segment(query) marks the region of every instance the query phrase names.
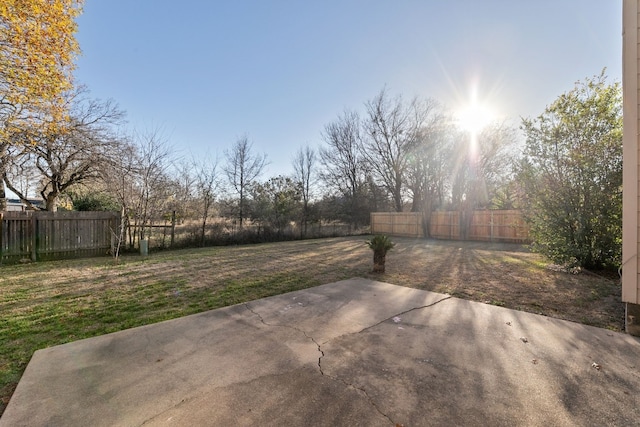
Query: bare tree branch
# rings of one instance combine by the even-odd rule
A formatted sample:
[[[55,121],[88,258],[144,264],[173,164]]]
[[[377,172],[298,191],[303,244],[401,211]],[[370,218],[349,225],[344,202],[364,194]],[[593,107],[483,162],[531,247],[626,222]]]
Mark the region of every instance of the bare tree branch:
[[[230,150],[225,152],[225,156],[227,161],[223,169],[227,177],[230,184],[239,196],[239,226],[242,228],[246,204],[246,190],[261,174],[267,164],[266,158],[266,154],[256,154],[252,153],[252,144],[246,135],[239,138]]]

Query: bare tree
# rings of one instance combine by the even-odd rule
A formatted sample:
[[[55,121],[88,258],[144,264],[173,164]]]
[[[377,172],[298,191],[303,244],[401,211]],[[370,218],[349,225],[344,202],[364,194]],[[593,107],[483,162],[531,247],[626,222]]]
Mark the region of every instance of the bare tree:
[[[457,133],[455,147],[452,152],[451,167],[452,204],[458,209],[474,209],[486,207],[495,195],[496,191],[511,180],[512,169],[516,156],[514,148],[517,141],[516,133],[514,129],[502,123],[495,123],[486,127],[477,135],[470,135],[463,133]]]
[[[482,190],[484,198],[481,203],[485,206],[495,197],[497,191],[510,183],[513,177],[513,170],[517,157],[517,152],[516,148],[518,141],[517,130],[503,123],[497,122],[488,126],[480,133],[478,143],[481,154],[479,165],[481,177]]]
[[[322,137],[327,146],[320,149],[320,158],[323,165],[323,170],[320,175],[321,179],[331,188],[335,189],[346,201],[349,207],[350,226],[358,228],[358,211],[366,187],[367,175],[366,163],[361,151],[362,135],[360,116],[355,112],[347,110],[335,121],[326,125]]]
[[[449,185],[451,167],[450,162],[453,142],[450,122],[444,114],[435,114],[425,123],[418,133],[417,142],[413,147],[410,153],[407,169],[406,182],[412,198],[412,212],[423,212],[423,229],[427,238],[429,235],[430,217],[433,210],[444,205]]]
[[[293,158],[294,176],[300,188],[300,195],[302,198],[302,218],[300,230],[302,238],[307,235],[307,227],[310,214],[310,202],[312,195],[312,189],[315,179],[315,173],[314,169],[316,160],[316,153],[309,145],[299,149]]]
[[[171,163],[173,154],[159,128],[143,132],[135,132],[122,147],[117,158],[112,162],[101,169],[101,178],[106,192],[115,196],[122,209],[122,220],[126,226],[129,248],[134,248],[139,239],[148,237],[149,227],[153,219],[161,217],[170,206],[175,189],[175,184],[169,175],[169,167]]]
[[[210,215],[216,196],[216,192],[219,186],[219,176],[217,167],[218,163],[217,159],[213,160],[207,159],[203,161],[194,161],[194,169],[196,172],[196,196],[200,203],[201,235],[201,246],[205,246],[206,229],[207,221]]]
[[[199,163],[196,158],[190,159],[186,159],[182,158],[174,164],[174,182],[173,209],[178,217],[183,219],[194,218],[198,217],[195,213],[198,207],[196,191],[197,193],[196,185],[198,177],[197,166]]]
[[[367,134],[363,147],[363,154],[367,158],[376,178],[389,192],[393,199],[396,211],[402,212],[404,201],[403,193],[405,189],[407,168],[410,153],[418,139],[419,133],[424,121],[435,106],[435,102],[431,100],[421,102],[416,99],[412,100],[409,104],[405,104],[400,96],[390,100],[385,88],[375,97],[366,103],[367,119],[364,123],[364,127]]]
[[[225,151],[225,155],[227,162],[224,167],[224,171],[232,188],[239,196],[238,210],[239,226],[242,229],[244,219],[246,212],[246,197],[248,188],[261,174],[267,163],[266,158],[266,154],[256,154],[252,153],[252,144],[246,135],[239,138],[229,151]]]
[[[125,114],[111,101],[102,101],[85,98],[86,90],[80,89],[68,96],[67,101],[69,105],[70,116],[66,121],[49,126],[45,131],[42,127],[22,129],[10,136],[16,141],[6,151],[8,155],[3,171],[3,178],[8,188],[18,195],[23,202],[29,205],[28,194],[23,192],[17,183],[25,179],[24,173],[35,168],[38,172],[39,192],[46,204],[46,210],[56,211],[59,198],[73,187],[97,179],[100,165],[113,160],[120,148],[121,142],[116,133],[116,127],[122,123]]]
[[[40,181],[38,169],[30,156],[22,156],[18,159],[15,155],[15,152],[21,152],[12,146],[13,150],[5,150],[6,157],[4,166],[2,167],[4,171],[2,176],[7,176],[10,181],[9,185],[18,190],[17,193],[28,197],[32,197],[37,194]]]
[[[128,138],[127,138],[121,149],[117,158],[112,162],[102,166],[100,171],[102,184],[106,193],[114,195],[121,208],[121,227],[117,233],[119,240],[126,239],[125,232],[128,232],[129,247],[133,249],[135,241],[135,233],[133,233],[134,211],[134,207],[137,203],[138,197],[136,196],[139,187],[138,172],[139,155],[137,146]]]
[[[503,124],[494,124],[484,128],[479,134],[458,133],[455,137],[455,147],[452,152],[451,165],[451,200],[453,208],[461,211],[461,235],[466,239],[470,229],[473,209],[488,207],[500,188],[508,185],[515,162],[515,150],[512,149],[516,141],[515,130]]]
[[[168,174],[169,165],[171,161],[172,152],[159,129],[155,129],[134,135],[137,141],[138,155],[136,169],[137,184],[136,201],[134,205],[134,226],[137,230],[140,239],[144,238],[148,227],[153,219],[160,216],[169,198],[170,180]]]

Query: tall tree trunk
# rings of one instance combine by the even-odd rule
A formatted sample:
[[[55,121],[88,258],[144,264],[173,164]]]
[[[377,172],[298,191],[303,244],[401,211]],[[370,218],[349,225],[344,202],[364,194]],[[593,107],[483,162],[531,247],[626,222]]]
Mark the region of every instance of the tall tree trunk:
[[[7,207],[7,203],[5,187],[4,179],[3,178],[5,174],[5,166],[6,168],[5,160],[7,155],[6,150],[7,143],[0,143],[0,211],[6,211]]]
[[[56,194],[51,193],[47,195],[46,200],[46,210],[52,212],[57,212],[57,194]]]
[[[423,233],[423,237],[427,238],[431,237],[430,231],[431,215],[433,208],[432,195],[428,195],[426,200],[423,201],[422,219]]]
[[[0,179],[0,211],[6,211],[7,207],[7,202],[4,181]]]
[[[393,193],[394,199],[396,212],[401,212],[403,211],[402,190],[401,186],[401,182],[402,181],[398,180],[396,182],[394,194]]]

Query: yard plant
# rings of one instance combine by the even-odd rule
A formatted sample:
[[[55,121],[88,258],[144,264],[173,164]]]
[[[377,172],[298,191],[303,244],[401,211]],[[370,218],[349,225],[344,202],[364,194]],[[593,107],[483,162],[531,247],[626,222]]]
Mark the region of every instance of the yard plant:
[[[386,253],[391,250],[395,245],[388,236],[384,235],[374,235],[371,239],[366,242],[369,247],[373,252],[373,272],[378,273],[385,273]]]

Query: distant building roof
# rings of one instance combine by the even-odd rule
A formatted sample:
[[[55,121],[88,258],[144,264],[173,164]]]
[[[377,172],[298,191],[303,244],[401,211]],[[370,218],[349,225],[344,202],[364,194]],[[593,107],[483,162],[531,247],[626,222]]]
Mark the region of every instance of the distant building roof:
[[[27,210],[27,205],[19,199],[13,198],[6,199],[7,211],[22,211]],[[44,208],[45,206],[43,201],[39,199],[28,199],[29,202],[35,206],[40,208]]]

